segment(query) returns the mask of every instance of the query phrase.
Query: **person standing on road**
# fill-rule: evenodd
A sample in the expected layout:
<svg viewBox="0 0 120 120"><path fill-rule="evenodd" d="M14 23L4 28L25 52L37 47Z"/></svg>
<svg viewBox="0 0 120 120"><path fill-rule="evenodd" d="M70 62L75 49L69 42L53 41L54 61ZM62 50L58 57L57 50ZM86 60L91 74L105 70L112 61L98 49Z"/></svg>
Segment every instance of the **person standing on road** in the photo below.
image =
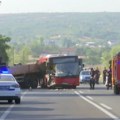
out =
<svg viewBox="0 0 120 120"><path fill-rule="evenodd" d="M95 80L96 84L99 84L100 72L98 68L98 66L95 71Z"/></svg>
<svg viewBox="0 0 120 120"><path fill-rule="evenodd" d="M112 89L112 71L110 67L109 70L107 72L108 76L108 80L106 85L107 87L108 90L110 86Z"/></svg>
<svg viewBox="0 0 120 120"><path fill-rule="evenodd" d="M105 84L107 75L107 71L106 66L103 71L103 84Z"/></svg>
<svg viewBox="0 0 120 120"><path fill-rule="evenodd" d="M94 89L95 85L95 72L93 68L91 68L90 72L91 76L90 83L90 89Z"/></svg>

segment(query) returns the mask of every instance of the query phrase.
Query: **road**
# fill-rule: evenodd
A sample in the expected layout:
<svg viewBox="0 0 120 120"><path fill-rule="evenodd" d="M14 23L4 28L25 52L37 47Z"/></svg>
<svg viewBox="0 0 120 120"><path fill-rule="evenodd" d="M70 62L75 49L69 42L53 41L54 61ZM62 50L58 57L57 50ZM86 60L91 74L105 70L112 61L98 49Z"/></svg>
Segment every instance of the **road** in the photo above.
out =
<svg viewBox="0 0 120 120"><path fill-rule="evenodd" d="M8 104L7 101L0 101L0 120L119 120L120 116L120 95L114 95L112 89L108 90L106 89L104 85L100 84L101 85L96 85L95 90L90 90L88 84L83 84L74 89L42 89L26 90L22 90L22 101L20 105L12 104Z"/></svg>

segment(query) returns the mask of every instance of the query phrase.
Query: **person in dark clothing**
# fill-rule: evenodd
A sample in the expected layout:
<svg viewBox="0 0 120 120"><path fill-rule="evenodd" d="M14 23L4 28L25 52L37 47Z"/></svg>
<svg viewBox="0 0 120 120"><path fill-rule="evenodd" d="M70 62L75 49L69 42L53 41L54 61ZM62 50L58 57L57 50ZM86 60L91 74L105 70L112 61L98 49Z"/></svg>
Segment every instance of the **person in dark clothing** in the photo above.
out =
<svg viewBox="0 0 120 120"><path fill-rule="evenodd" d="M95 71L95 81L98 85L99 84L100 72L98 68L98 66Z"/></svg>
<svg viewBox="0 0 120 120"><path fill-rule="evenodd" d="M94 89L95 85L95 72L93 68L91 68L90 72L91 76L90 83L90 89Z"/></svg>
<svg viewBox="0 0 120 120"><path fill-rule="evenodd" d="M107 70L107 74L108 80L106 85L107 87L108 90L110 86L112 89L112 71L110 67L108 71Z"/></svg>
<svg viewBox="0 0 120 120"><path fill-rule="evenodd" d="M103 71L103 83L104 85L106 81L107 71L106 66Z"/></svg>

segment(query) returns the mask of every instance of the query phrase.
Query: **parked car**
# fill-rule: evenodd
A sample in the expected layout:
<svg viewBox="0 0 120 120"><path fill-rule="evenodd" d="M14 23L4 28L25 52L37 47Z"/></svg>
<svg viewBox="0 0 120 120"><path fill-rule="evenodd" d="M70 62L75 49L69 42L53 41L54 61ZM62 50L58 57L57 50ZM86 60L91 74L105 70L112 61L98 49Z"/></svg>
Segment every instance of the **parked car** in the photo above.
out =
<svg viewBox="0 0 120 120"><path fill-rule="evenodd" d="M80 83L88 83L89 82L91 77L90 72L89 70L83 70L82 72L81 70L79 77Z"/></svg>
<svg viewBox="0 0 120 120"><path fill-rule="evenodd" d="M12 103L14 99L15 101L16 104L20 104L21 100L21 91L20 87L18 83L12 74L1 74L0 72L0 100L8 100L8 103Z"/></svg>

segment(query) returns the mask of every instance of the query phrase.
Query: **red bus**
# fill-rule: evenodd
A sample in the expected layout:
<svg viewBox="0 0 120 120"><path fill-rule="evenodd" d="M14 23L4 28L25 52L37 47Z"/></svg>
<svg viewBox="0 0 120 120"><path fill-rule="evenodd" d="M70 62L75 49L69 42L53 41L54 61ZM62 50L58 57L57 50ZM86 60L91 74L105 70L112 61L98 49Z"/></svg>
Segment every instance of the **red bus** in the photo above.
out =
<svg viewBox="0 0 120 120"><path fill-rule="evenodd" d="M39 81L41 81L41 85L44 89L44 87L53 88L73 88L75 89L77 85L78 87L80 83L79 82L79 74L80 70L82 67L82 59L79 59L78 56L43 56L45 57L41 57L38 61L39 65L40 63L40 68L39 68L41 72L42 80Z"/></svg>

